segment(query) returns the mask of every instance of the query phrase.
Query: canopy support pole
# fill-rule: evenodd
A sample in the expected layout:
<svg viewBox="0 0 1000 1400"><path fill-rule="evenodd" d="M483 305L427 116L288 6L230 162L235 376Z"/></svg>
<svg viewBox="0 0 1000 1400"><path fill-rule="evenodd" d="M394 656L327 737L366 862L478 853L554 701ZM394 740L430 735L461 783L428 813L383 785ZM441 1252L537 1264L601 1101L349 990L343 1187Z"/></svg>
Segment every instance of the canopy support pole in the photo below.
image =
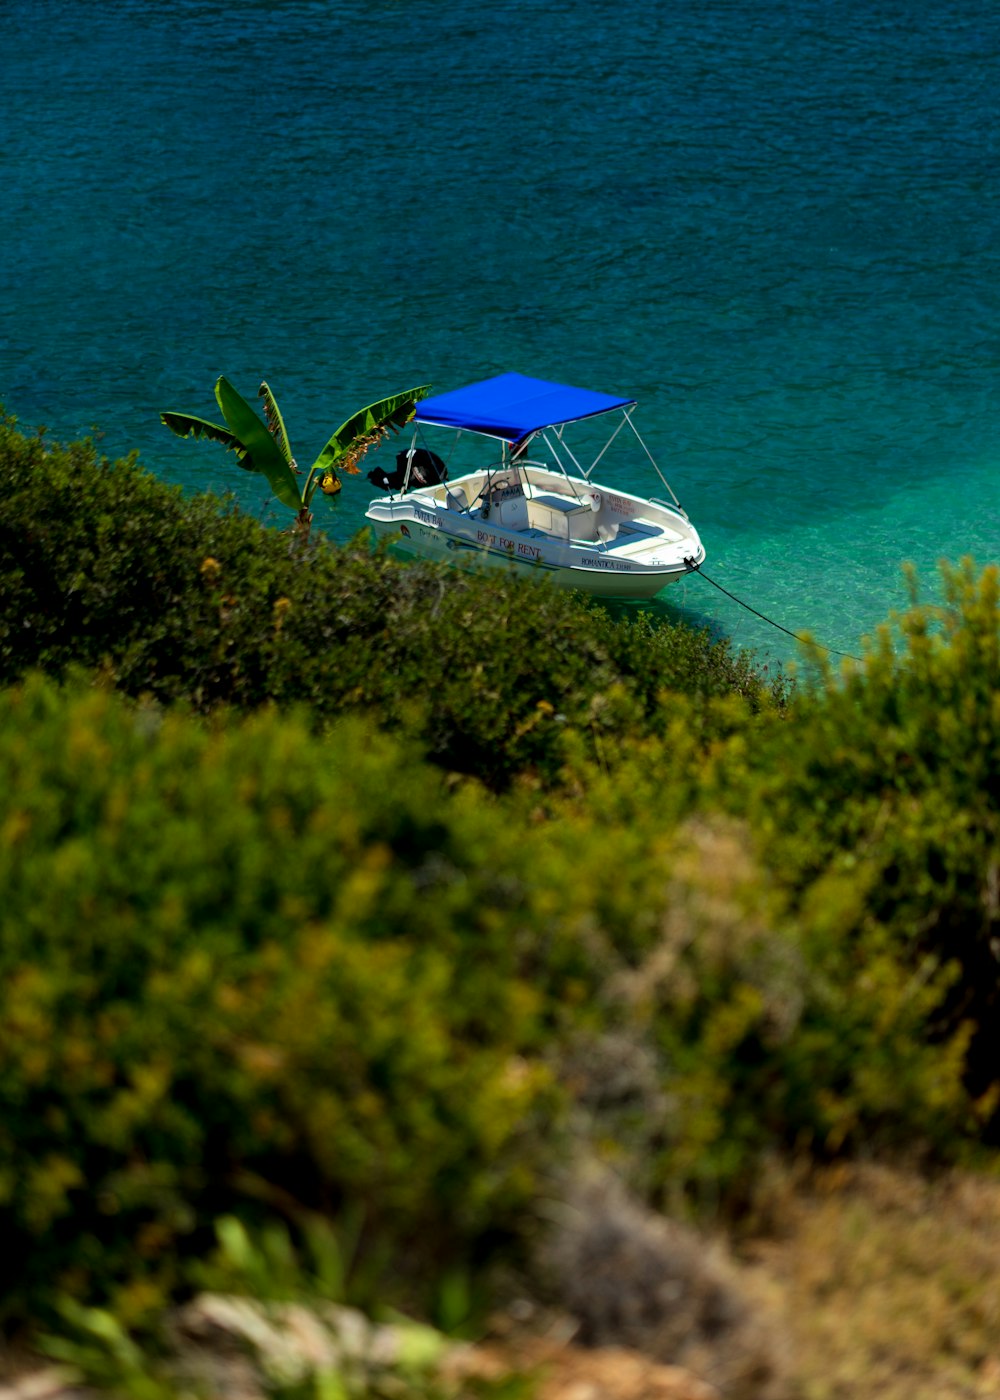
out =
<svg viewBox="0 0 1000 1400"><path fill-rule="evenodd" d="M615 430L591 465L590 468L583 473L588 481L599 463L625 425L626 421L630 422L627 410L623 410L623 420L618 425Z"/></svg>
<svg viewBox="0 0 1000 1400"><path fill-rule="evenodd" d="M413 458L417 449L417 444L419 433L419 424L414 429L410 445L407 451L406 469L402 486L400 492L400 496L405 495L409 484Z"/></svg>
<svg viewBox="0 0 1000 1400"><path fill-rule="evenodd" d="M636 438L677 508L687 520L687 514L684 510L670 485L635 427L628 409L624 409L623 413L624 417Z"/></svg>
<svg viewBox="0 0 1000 1400"><path fill-rule="evenodd" d="M541 435L566 481L572 496L577 499L581 498L578 488L579 480L575 481L567 471L558 450L544 430ZM581 474L581 478L586 482L587 478L582 468L565 441L561 441L560 446L564 448Z"/></svg>

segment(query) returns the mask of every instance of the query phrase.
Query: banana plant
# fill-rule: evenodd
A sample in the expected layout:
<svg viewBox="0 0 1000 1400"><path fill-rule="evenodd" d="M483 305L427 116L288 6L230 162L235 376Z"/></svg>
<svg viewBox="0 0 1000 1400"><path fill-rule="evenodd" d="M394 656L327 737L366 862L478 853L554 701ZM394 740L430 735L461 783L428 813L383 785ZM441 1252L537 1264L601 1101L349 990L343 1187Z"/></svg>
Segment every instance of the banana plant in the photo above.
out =
<svg viewBox="0 0 1000 1400"><path fill-rule="evenodd" d="M215 393L226 427L193 415L172 411L161 412L161 422L179 436L211 439L234 452L240 468L264 475L278 501L296 512L296 530L307 539L312 519L311 502L318 487L331 496L342 489L338 471L355 474L360 470L359 462L369 448L376 445L391 431L397 431L413 416L417 402L430 392L429 384L388 396L354 413L332 435L301 481L302 474L292 454L284 424L276 399L266 382L261 383L258 396L264 401L263 419L223 375L215 383Z"/></svg>

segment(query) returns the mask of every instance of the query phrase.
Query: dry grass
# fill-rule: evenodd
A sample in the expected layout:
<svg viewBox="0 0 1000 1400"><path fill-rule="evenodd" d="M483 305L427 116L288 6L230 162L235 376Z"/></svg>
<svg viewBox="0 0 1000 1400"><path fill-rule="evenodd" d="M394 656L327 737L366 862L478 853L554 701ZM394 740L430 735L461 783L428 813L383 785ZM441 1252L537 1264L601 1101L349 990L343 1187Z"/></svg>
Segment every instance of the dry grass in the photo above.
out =
<svg viewBox="0 0 1000 1400"><path fill-rule="evenodd" d="M932 1185L915 1172L868 1166L828 1170L786 1195L781 1236L751 1249L758 1297L780 1318L790 1348L793 1383L804 1400L974 1400L1000 1396L1000 1180L956 1174Z"/></svg>
<svg viewBox="0 0 1000 1400"><path fill-rule="evenodd" d="M545 1262L559 1305L577 1320L577 1341L594 1346L626 1346L660 1361L679 1364L714 1384L730 1400L1000 1400L1000 1178L961 1172L930 1181L917 1170L866 1164L799 1173L776 1168L773 1180L761 1191L761 1212L741 1241L739 1265L723 1247L639 1207L604 1177L577 1186L569 1209L548 1241Z"/></svg>

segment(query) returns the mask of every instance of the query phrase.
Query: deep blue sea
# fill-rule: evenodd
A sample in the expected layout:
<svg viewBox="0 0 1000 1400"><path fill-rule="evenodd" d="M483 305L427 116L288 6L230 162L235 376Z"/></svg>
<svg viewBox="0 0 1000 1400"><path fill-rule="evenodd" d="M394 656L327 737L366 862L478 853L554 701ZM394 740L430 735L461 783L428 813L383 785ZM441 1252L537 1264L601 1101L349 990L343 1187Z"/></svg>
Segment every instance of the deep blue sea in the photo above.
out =
<svg viewBox="0 0 1000 1400"><path fill-rule="evenodd" d="M637 424L704 538L710 576L777 621L850 653L905 598L900 565L912 560L931 588L939 558L1000 558L1000 4L995 0L630 0L500 0L244 0L3 0L0 57L0 400L28 426L45 423L60 438L97 430L113 456L136 447L145 466L190 490L235 488L247 509L261 508L265 494L217 445L174 439L157 420L166 407L217 417L211 386L223 372L250 398L265 377L279 397L296 455L308 463L347 413L383 394L429 380L440 392L508 369L638 398ZM664 613L709 624L776 660L794 656L796 645L694 577L661 596ZM338 540L360 528L369 488L362 475L316 513Z"/></svg>

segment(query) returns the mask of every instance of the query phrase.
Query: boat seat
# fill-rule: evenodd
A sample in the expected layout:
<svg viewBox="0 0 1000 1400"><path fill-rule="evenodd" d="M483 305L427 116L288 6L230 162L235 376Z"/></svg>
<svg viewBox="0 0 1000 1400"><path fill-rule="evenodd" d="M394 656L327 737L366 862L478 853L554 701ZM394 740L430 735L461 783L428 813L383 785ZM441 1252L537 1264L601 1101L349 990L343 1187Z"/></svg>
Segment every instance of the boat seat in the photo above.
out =
<svg viewBox="0 0 1000 1400"><path fill-rule="evenodd" d="M468 501L464 485L457 485L454 487L446 488L446 503L449 509L460 512L464 511L468 509Z"/></svg>
<svg viewBox="0 0 1000 1400"><path fill-rule="evenodd" d="M663 533L662 526L636 518L624 520L619 524L618 536L621 540L625 536L637 537L650 537L659 535Z"/></svg>
<svg viewBox="0 0 1000 1400"><path fill-rule="evenodd" d="M529 524L542 530L553 538L569 540L574 539L585 542L596 538L594 512L590 500L553 493L541 493L532 497L529 506Z"/></svg>

